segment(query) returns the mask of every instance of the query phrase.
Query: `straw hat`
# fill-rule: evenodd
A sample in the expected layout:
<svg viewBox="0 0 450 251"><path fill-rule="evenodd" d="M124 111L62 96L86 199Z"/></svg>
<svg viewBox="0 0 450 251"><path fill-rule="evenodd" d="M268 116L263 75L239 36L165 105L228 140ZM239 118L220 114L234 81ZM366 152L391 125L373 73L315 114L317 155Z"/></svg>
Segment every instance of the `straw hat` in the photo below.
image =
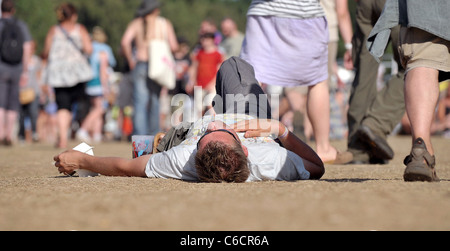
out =
<svg viewBox="0 0 450 251"><path fill-rule="evenodd" d="M142 17L143 17L149 14L155 10L155 9L159 8L161 4L160 3L158 0L143 0L143 1L140 6L136 12L136 15Z"/></svg>

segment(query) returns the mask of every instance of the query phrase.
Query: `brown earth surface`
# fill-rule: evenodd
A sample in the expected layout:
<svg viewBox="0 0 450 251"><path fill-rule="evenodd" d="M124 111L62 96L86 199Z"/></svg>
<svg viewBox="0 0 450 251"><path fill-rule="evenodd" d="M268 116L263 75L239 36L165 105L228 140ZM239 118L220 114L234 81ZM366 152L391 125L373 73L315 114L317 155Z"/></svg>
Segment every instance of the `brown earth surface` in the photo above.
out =
<svg viewBox="0 0 450 251"><path fill-rule="evenodd" d="M59 151L50 145L42 144L15 146L11 148L0 147L0 230L199 230L428 230L450 230L450 140L436 137L434 143L436 151L438 176L442 179L440 183L406 183L402 178L404 169L403 158L409 153L411 144L410 136L393 136L388 139L395 152L395 158L387 165L327 165L324 177L318 181L278 182L274 181L240 184L214 184L192 183L175 180L111 177L104 176L87 178L61 176L53 166L53 158ZM131 158L131 144L111 142L95 145L94 153L98 156L115 156ZM336 141L332 144L342 151L346 149L344 141ZM80 142L72 142L72 147Z"/></svg>

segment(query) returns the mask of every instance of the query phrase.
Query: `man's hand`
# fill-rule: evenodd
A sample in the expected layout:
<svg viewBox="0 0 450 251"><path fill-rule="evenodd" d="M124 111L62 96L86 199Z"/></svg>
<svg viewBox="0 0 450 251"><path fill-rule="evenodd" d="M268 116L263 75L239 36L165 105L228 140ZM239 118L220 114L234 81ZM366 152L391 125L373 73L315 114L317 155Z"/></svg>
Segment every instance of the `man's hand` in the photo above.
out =
<svg viewBox="0 0 450 251"><path fill-rule="evenodd" d="M57 167L59 172L68 175L72 175L77 169L81 169L82 165L82 162L85 157L90 155L88 155L74 150L70 150L62 153L54 157L55 165L55 167Z"/></svg>
<svg viewBox="0 0 450 251"><path fill-rule="evenodd" d="M233 125L233 129L237 132L245 132L244 137L248 138L255 137L262 137L271 136L276 138L285 133L286 127L280 122L276 120L268 119L254 119L248 120L241 121Z"/></svg>
<svg viewBox="0 0 450 251"><path fill-rule="evenodd" d="M354 68L354 66L352 58L352 52L351 50L347 50L344 55L344 68L348 70L353 70Z"/></svg>

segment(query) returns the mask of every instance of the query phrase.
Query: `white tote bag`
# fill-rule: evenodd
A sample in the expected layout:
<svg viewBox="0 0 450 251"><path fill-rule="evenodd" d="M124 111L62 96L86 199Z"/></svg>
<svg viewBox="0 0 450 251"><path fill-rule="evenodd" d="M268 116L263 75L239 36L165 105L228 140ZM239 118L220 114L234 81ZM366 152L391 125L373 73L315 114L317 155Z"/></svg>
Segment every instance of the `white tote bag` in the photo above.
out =
<svg viewBox="0 0 450 251"><path fill-rule="evenodd" d="M159 38L149 40L149 67L148 74L149 78L153 80L162 86L170 90L174 89L176 85L175 62L174 58L169 45L168 39L167 24L164 18L158 18L157 21L156 29L160 31L162 36Z"/></svg>

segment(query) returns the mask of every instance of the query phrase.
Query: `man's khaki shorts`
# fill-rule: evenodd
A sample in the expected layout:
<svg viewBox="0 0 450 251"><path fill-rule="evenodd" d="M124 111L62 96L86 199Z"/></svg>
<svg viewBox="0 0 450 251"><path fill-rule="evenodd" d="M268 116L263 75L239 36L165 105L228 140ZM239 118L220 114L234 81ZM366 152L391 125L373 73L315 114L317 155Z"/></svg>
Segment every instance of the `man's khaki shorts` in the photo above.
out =
<svg viewBox="0 0 450 251"><path fill-rule="evenodd" d="M450 71L450 41L445 40L432 34L417 28L410 28L402 27L400 31L399 52L403 67L408 71L417 67L424 67L431 68L446 72Z"/></svg>

